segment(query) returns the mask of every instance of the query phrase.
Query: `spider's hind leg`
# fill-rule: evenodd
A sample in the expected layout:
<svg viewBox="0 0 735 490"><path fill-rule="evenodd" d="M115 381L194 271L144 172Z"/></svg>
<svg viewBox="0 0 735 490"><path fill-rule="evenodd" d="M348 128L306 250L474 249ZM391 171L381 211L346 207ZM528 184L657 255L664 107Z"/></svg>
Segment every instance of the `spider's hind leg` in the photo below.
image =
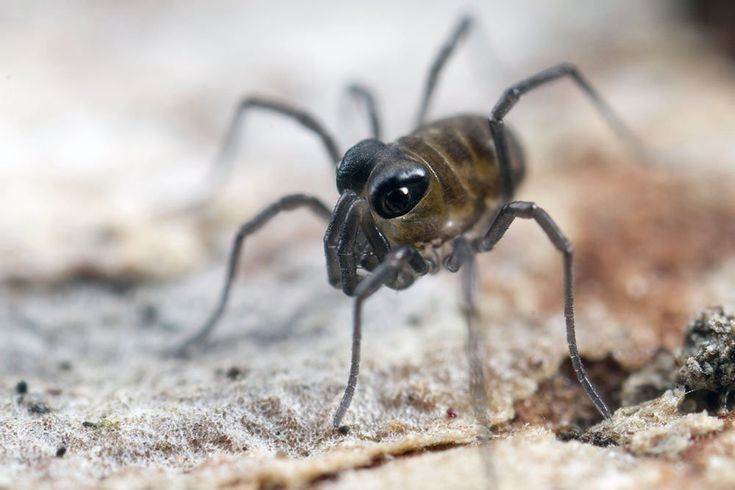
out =
<svg viewBox="0 0 735 490"><path fill-rule="evenodd" d="M499 211L486 234L474 244L477 251L489 251L501 240L505 233L516 218L531 219L537 223L557 250L561 252L563 257L564 313L566 324L566 335L570 358L577 377L584 390L601 415L606 418L611 418L611 413L587 375L577 348L575 329L573 284L573 248L571 243L547 212L532 202L514 201L505 204Z"/></svg>
<svg viewBox="0 0 735 490"><path fill-rule="evenodd" d="M376 99L372 91L367 87L359 83L352 83L345 88L345 95L353 99L360 105L365 107L370 125L371 137L380 140L381 137L382 127Z"/></svg>
<svg viewBox="0 0 735 490"><path fill-rule="evenodd" d="M511 153L504 123L505 117L524 94L563 77L571 78L575 83L590 99L598 111L620 139L631 151L643 161L647 161L645 147L636 136L618 116L581 73L577 67L570 63L560 63L537 73L507 88L492 110L489 120L490 129L497 154L500 172L503 201L510 201L514 195L514 182L511 164Z"/></svg>
<svg viewBox="0 0 735 490"><path fill-rule="evenodd" d="M488 397L486 389L486 379L484 369L484 358L483 349L485 344L483 336L478 325L478 313L476 304L477 278L477 269L474 251L466 240L460 238L454 241L454 249L447 263L447 267L451 272L461 271L462 310L465 317L468 333L467 352L470 370L470 390L473 408L476 417L483 427L489 427L489 419L487 415Z"/></svg>
<svg viewBox="0 0 735 490"><path fill-rule="evenodd" d="M471 26L473 21L472 17L465 15L459 21L452 31L449 37L442 46L436 56L430 68L428 76L425 83L421 99L415 125L419 127L423 125L439 78L448 60L454 52L458 45L468 32Z"/></svg>
<svg viewBox="0 0 735 490"><path fill-rule="evenodd" d="M486 344L484 334L479 325L479 317L476 298L477 286L477 268L475 254L470 244L462 237L454 241L454 249L446 265L449 270L455 272L459 269L461 274L462 308L465 318L468 334L466 347L469 369L469 389L474 415L480 426L479 440L482 445L480 449L483 462L489 485L494 485L495 477L490 445L490 420L488 414L489 397L487 391L487 384L484 365L485 356L484 349Z"/></svg>

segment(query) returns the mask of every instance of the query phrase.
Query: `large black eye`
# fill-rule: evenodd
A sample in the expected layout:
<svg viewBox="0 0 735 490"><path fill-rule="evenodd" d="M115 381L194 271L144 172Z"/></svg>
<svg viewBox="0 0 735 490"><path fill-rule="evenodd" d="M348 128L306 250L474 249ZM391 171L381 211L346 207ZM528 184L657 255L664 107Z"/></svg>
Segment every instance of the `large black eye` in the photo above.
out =
<svg viewBox="0 0 735 490"><path fill-rule="evenodd" d="M397 165L389 167L371 183L370 198L373 209L382 217L388 219L399 217L404 215L413 209L425 195L429 185L429 175L423 166L413 163L409 165Z"/></svg>

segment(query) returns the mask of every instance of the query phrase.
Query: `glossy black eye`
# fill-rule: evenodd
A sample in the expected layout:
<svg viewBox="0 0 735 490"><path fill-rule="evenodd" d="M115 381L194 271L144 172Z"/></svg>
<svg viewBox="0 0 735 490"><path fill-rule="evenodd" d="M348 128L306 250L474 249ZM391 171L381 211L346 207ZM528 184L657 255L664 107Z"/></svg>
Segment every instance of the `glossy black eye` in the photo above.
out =
<svg viewBox="0 0 735 490"><path fill-rule="evenodd" d="M387 169L384 174L379 176L371 186L370 199L373 209L382 217L388 219L399 217L404 215L413 209L425 195L429 185L429 177L426 170L422 166L415 164L408 167L403 166Z"/></svg>

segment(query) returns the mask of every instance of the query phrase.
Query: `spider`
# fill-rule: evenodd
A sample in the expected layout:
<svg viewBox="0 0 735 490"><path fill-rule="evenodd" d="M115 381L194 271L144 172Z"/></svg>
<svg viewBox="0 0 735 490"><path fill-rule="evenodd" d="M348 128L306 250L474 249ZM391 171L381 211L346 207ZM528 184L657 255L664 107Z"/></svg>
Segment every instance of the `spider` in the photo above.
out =
<svg viewBox="0 0 735 490"><path fill-rule="evenodd" d="M225 311L244 241L281 212L305 207L329 223L324 238L328 282L355 299L350 370L344 394L332 420L334 428L340 428L357 386L360 360L363 303L382 286L397 290L408 288L418 277L444 269L462 273L463 310L469 330L470 389L476 414L483 421L487 399L478 332L476 300L474 294L477 269L474 255L492 250L516 218L535 220L562 257L564 310L568 351L578 380L601 415L608 419L612 414L587 375L578 352L575 335L572 244L547 212L533 202L512 200L525 175L525 163L519 142L504 123L504 118L524 94L556 80L568 77L586 94L613 130L626 142L635 145L635 138L573 63L561 63L541 71L507 88L488 116L458 115L427 123L425 118L438 80L444 66L471 27L472 19L465 15L454 28L431 65L420 103L414 132L389 144L380 140L380 124L372 92L360 85L349 86L349 93L367 107L373 136L356 144L342 155L330 133L313 116L291 105L256 97L245 98L238 103L213 168L229 171L243 116L253 109L267 110L295 120L320 138L332 162L336 162L336 185L340 195L332 211L318 198L305 194L289 194L268 206L238 229L230 252L225 281L216 307L202 328L179 348L182 353L205 341Z"/></svg>

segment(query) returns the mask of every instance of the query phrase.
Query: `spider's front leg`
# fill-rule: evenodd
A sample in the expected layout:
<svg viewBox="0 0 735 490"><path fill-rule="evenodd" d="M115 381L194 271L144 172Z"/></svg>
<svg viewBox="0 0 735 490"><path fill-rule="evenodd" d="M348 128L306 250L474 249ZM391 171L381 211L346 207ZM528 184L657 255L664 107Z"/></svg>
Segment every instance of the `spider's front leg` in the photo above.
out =
<svg viewBox="0 0 735 490"><path fill-rule="evenodd" d="M359 371L360 359L362 315L363 302L382 286L393 281L404 269L408 268L418 274L427 272L425 262L414 246L405 245L390 251L384 260L373 272L358 283L354 290L355 301L353 315L353 327L350 371L347 384L342 398L333 419L333 428L339 428L345 414L349 407L356 388Z"/></svg>
<svg viewBox="0 0 735 490"><path fill-rule="evenodd" d="M195 200L186 207L195 208L207 203L220 185L224 182L232 167L232 161L238 145L244 115L253 109L269 111L293 120L319 137L333 165L340 159L340 151L331 135L317 119L307 112L289 104L259 97L245 97L237 104L214 162L212 170L213 174L210 191L200 200ZM209 318L197 333L181 344L175 352L179 355L185 355L193 348L202 344L217 324L225 310L236 271L242 247L246 238L260 229L280 212L306 207L323 219L330 220L331 214L328 207L316 197L303 194L294 194L285 196L264 209L252 219L242 224L235 236L229 258L225 282L216 307Z"/></svg>
<svg viewBox="0 0 735 490"><path fill-rule="evenodd" d="M242 224L235 236L229 258L225 280L217 305L204 325L191 337L179 346L176 352L179 356L186 355L192 348L202 345L219 321L225 310L231 289L236 273L240 254L246 238L259 230L273 218L281 212L303 208L307 208L319 217L328 220L331 215L329 209L322 201L315 197L303 194L291 194L283 197L265 208L252 219Z"/></svg>
<svg viewBox="0 0 735 490"><path fill-rule="evenodd" d="M234 158L238 148L241 137L241 131L245 115L253 110L260 110L273 113L292 120L317 136L328 155L331 165L336 165L340 158L341 152L329 131L313 116L308 112L291 104L257 96L243 97L237 104L235 108L222 140L211 168L211 175L208 181L208 189L204 194L191 202L186 206L185 210L196 209L208 203L227 180L231 172Z"/></svg>
<svg viewBox="0 0 735 490"><path fill-rule="evenodd" d="M354 191L348 189L343 192L334 209L324 240L329 282L333 287L340 288L349 296L355 296L351 361L348 382L338 409L333 418L333 424L335 428L339 426L350 404L356 388L360 361L362 305L365 300L382 286L386 285L394 289L403 289L412 283L415 278L428 272L427 264L416 248L410 245L404 245L391 250L390 244L375 224L369 211L367 202ZM368 275L360 277L357 272L359 263L357 254L367 252L380 262ZM363 243L357 238L364 238ZM366 250L360 246L367 246Z"/></svg>

